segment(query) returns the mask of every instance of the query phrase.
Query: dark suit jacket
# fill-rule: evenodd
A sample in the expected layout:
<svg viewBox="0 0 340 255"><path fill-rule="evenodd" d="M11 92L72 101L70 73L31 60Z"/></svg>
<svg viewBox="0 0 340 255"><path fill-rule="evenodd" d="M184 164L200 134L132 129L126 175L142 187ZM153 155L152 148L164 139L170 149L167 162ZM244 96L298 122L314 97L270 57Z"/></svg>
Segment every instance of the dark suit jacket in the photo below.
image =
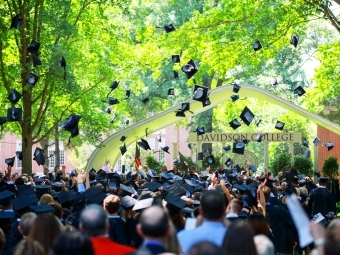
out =
<svg viewBox="0 0 340 255"><path fill-rule="evenodd" d="M320 188L313 189L310 194L309 196L308 209L309 214L313 216L316 214L320 213L324 216L329 212L334 211L332 212L336 212L336 205L334 195L329 191L325 188L318 187Z"/></svg>
<svg viewBox="0 0 340 255"><path fill-rule="evenodd" d="M109 216L110 229L109 227L109 235L110 239L116 242L121 244L126 245L128 244L127 240L126 227L126 221L119 217L110 218Z"/></svg>
<svg viewBox="0 0 340 255"><path fill-rule="evenodd" d="M17 221L11 224L11 231L12 235L16 240L18 244L22 239L23 238L21 233L19 232L18 227L20 222L18 221Z"/></svg>
<svg viewBox="0 0 340 255"><path fill-rule="evenodd" d="M162 246L150 244L145 244L147 245L142 245L139 249L134 252L129 254L130 255L157 255L166 252L164 247Z"/></svg>

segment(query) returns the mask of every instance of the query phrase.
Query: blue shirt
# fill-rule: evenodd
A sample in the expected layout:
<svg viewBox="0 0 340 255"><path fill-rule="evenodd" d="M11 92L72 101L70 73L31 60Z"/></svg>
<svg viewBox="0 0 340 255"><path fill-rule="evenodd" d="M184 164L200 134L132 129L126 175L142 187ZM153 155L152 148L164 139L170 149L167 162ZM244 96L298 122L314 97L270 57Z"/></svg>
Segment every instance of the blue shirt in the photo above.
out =
<svg viewBox="0 0 340 255"><path fill-rule="evenodd" d="M195 244L202 241L207 241L215 244L221 248L227 229L223 222L218 222L204 221L201 226L194 229L188 230L183 230L178 233L177 236L183 254L188 254L189 250Z"/></svg>

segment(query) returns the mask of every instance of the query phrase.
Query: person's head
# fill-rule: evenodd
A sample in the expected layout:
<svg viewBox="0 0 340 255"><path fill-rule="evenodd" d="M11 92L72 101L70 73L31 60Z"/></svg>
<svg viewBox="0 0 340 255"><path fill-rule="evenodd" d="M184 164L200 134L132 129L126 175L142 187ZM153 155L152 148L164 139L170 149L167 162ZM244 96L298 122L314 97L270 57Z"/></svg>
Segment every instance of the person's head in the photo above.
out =
<svg viewBox="0 0 340 255"><path fill-rule="evenodd" d="M282 182L281 185L282 191L286 191L284 190L286 189L288 184L286 182Z"/></svg>
<svg viewBox="0 0 340 255"><path fill-rule="evenodd" d="M131 175L131 179L134 181L137 181L139 177L139 176L137 172L133 172Z"/></svg>
<svg viewBox="0 0 340 255"><path fill-rule="evenodd" d="M120 205L120 198L118 196L114 195L110 195L106 197L103 202L103 206L104 210L106 210L108 214L116 214L118 212Z"/></svg>
<svg viewBox="0 0 340 255"><path fill-rule="evenodd" d="M204 219L212 221L223 220L224 220L226 207L225 204L225 200L222 194L219 192L215 190L208 190L203 193L201 199L201 203L200 212Z"/></svg>
<svg viewBox="0 0 340 255"><path fill-rule="evenodd" d="M65 255L63 254L72 255L79 255L77 254L86 255L92 255L94 254L94 250L90 240L87 236L83 234L78 231L75 231L71 232L64 232L59 235L54 242L53 245L51 253L48 255Z"/></svg>
<svg viewBox="0 0 340 255"><path fill-rule="evenodd" d="M319 177L319 186L327 187L328 185L328 179L326 178L321 177L320 179Z"/></svg>
<svg viewBox="0 0 340 255"><path fill-rule="evenodd" d="M268 178L269 180L273 180L273 176L271 172L268 172Z"/></svg>
<svg viewBox="0 0 340 255"><path fill-rule="evenodd" d="M263 235L257 235L255 236L254 237L254 241L255 245L258 255L274 255L275 253L275 248L272 242L267 236Z"/></svg>
<svg viewBox="0 0 340 255"><path fill-rule="evenodd" d="M98 205L92 204L91 204L82 211L80 218L79 229L90 237L93 237L107 234L108 228L109 225L107 215L103 208Z"/></svg>
<svg viewBox="0 0 340 255"><path fill-rule="evenodd" d="M233 199L233 201L232 199L227 207L227 213L234 213L238 215L240 214L243 208L243 203L238 199Z"/></svg>
<svg viewBox="0 0 340 255"><path fill-rule="evenodd" d="M191 247L189 251L188 252L189 255L224 255L224 253L222 249L216 245L210 242L206 241L202 241L202 242L197 243Z"/></svg>
<svg viewBox="0 0 340 255"><path fill-rule="evenodd" d="M61 219L63 214L63 210L61 204L59 202L55 201L51 202L47 204L51 206L54 208L54 215L59 219Z"/></svg>
<svg viewBox="0 0 340 255"><path fill-rule="evenodd" d="M167 166L163 165L161 168L161 169L163 172L167 172Z"/></svg>
<svg viewBox="0 0 340 255"><path fill-rule="evenodd" d="M25 183L24 179L22 177L18 177L15 181L14 183L16 186L20 185L24 185Z"/></svg>
<svg viewBox="0 0 340 255"><path fill-rule="evenodd" d="M178 171L178 167L177 166L173 166L173 170L176 174Z"/></svg>
<svg viewBox="0 0 340 255"><path fill-rule="evenodd" d="M53 197L49 194L45 194L41 196L39 203L41 205L48 205L49 203L54 201Z"/></svg>
<svg viewBox="0 0 340 255"><path fill-rule="evenodd" d="M253 238L254 236L252 231L248 224L241 222L237 222L230 224L226 233L224 239L222 246L223 249L226 254L231 255L247 254L248 255L257 255L257 253L255 245Z"/></svg>
<svg viewBox="0 0 340 255"><path fill-rule="evenodd" d="M42 213L37 216L34 221L28 236L30 239L38 241L43 247L46 254L52 248L52 244L54 240L59 234L63 229L63 227L59 219L56 218L53 214L49 213Z"/></svg>
<svg viewBox="0 0 340 255"><path fill-rule="evenodd" d="M195 167L194 165L190 167L190 170L193 171L197 171L196 165Z"/></svg>
<svg viewBox="0 0 340 255"><path fill-rule="evenodd" d="M22 234L23 238L26 238L29 234L30 231L37 216L36 214L32 212L27 212L29 213L25 213L21 218L18 228L19 232Z"/></svg>
<svg viewBox="0 0 340 255"><path fill-rule="evenodd" d="M325 254L330 255L335 255L340 253L340 219L335 219L331 221L331 222L327 227L326 231L325 232L325 237L326 241L324 246L325 248Z"/></svg>
<svg viewBox="0 0 340 255"><path fill-rule="evenodd" d="M45 255L48 253L46 252L45 252L43 247L42 246L38 241L30 239L22 239L16 247L14 254L15 255Z"/></svg>
<svg viewBox="0 0 340 255"><path fill-rule="evenodd" d="M219 169L218 169L220 172L223 171L223 165L219 165Z"/></svg>
<svg viewBox="0 0 340 255"><path fill-rule="evenodd" d="M263 188L263 192L266 204L268 202L270 198L271 190L269 187L266 186ZM258 197L260 197L259 193L259 189L257 193Z"/></svg>
<svg viewBox="0 0 340 255"><path fill-rule="evenodd" d="M169 235L171 231L171 229L169 225L169 218L167 214L163 208L158 206L151 206L143 211L141 214L139 221L136 228L137 229L137 233L145 239L163 239Z"/></svg>
<svg viewBox="0 0 340 255"><path fill-rule="evenodd" d="M0 254L5 245L6 239L5 240L5 235L1 228L0 229Z"/></svg>
<svg viewBox="0 0 340 255"><path fill-rule="evenodd" d="M258 213L252 213L254 214L250 214L247 218L247 222L251 228L255 236L256 235L261 235L259 234L266 235L266 237L269 233L269 227L268 223L266 219L262 214Z"/></svg>

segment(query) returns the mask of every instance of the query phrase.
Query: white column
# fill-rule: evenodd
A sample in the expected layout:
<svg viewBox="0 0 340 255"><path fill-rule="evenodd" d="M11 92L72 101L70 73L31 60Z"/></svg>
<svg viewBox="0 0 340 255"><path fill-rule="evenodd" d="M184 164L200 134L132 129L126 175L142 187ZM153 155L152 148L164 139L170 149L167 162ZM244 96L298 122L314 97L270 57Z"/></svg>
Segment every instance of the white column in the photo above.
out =
<svg viewBox="0 0 340 255"><path fill-rule="evenodd" d="M269 165L269 142L264 142L264 167L267 167L268 169Z"/></svg>
<svg viewBox="0 0 340 255"><path fill-rule="evenodd" d="M198 161L197 158L198 158L197 156L199 152L202 152L202 142L197 142L197 149L195 159L195 161L197 165L201 170L202 168L202 161Z"/></svg>
<svg viewBox="0 0 340 255"><path fill-rule="evenodd" d="M321 170L322 169L318 169L318 147L321 145L317 146L314 146L313 144L314 148L314 172L317 172ZM317 183L319 182L317 181L319 181L317 177L313 174L314 176L314 182Z"/></svg>
<svg viewBox="0 0 340 255"><path fill-rule="evenodd" d="M178 143L173 143L173 155L174 159L178 157Z"/></svg>
<svg viewBox="0 0 340 255"><path fill-rule="evenodd" d="M289 142L289 152L291 155L290 162L292 167L294 163L294 142Z"/></svg>

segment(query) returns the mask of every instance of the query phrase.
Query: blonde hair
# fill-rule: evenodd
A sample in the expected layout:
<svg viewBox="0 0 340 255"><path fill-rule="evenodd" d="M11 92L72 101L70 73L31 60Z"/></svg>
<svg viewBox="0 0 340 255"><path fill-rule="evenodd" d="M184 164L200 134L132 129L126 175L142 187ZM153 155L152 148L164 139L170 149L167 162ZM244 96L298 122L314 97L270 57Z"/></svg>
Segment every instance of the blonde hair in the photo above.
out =
<svg viewBox="0 0 340 255"><path fill-rule="evenodd" d="M1 252L5 244L6 240L5 241L5 236L3 231L0 227L0 252Z"/></svg>
<svg viewBox="0 0 340 255"><path fill-rule="evenodd" d="M24 239L17 245L15 250L14 255L45 255L44 249L43 248L39 243L39 242L28 238L26 239Z"/></svg>
<svg viewBox="0 0 340 255"><path fill-rule="evenodd" d="M131 211L133 210L131 209L127 210L122 210L121 215L120 213L121 218L125 220L129 219L133 219L135 217L136 213L135 211Z"/></svg>
<svg viewBox="0 0 340 255"><path fill-rule="evenodd" d="M48 205L49 203L54 201L53 197L49 194L44 194L40 199L39 204L42 205Z"/></svg>

